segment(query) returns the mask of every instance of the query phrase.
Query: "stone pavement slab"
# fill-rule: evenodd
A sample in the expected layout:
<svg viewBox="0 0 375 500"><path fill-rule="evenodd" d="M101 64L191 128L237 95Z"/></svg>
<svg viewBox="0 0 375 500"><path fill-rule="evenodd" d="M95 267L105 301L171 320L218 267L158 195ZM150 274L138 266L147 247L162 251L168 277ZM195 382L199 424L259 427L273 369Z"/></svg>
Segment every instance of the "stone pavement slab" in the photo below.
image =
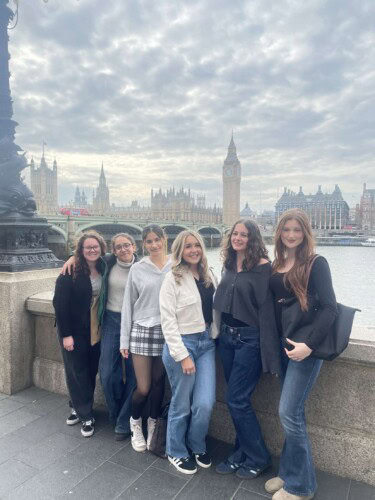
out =
<svg viewBox="0 0 375 500"><path fill-rule="evenodd" d="M178 472L167 460L156 457L148 452L138 453L133 451L129 439L119 442L114 440L114 430L108 422L108 414L104 408L96 408L95 435L91 438L83 438L80 433L80 425L67 426L65 421L69 413L67 398L33 387L12 396L0 394L0 500L52 500L56 499L105 500L264 500L272 498L264 489L264 482L277 473L278 460L274 459L273 466L260 477L254 480L241 481L235 475L223 476L216 474L214 468L200 469L196 475L188 476ZM315 500L375 500L375 487L317 470L319 488ZM208 437L207 448L213 459L214 465L225 459L232 449L230 445Z"/></svg>

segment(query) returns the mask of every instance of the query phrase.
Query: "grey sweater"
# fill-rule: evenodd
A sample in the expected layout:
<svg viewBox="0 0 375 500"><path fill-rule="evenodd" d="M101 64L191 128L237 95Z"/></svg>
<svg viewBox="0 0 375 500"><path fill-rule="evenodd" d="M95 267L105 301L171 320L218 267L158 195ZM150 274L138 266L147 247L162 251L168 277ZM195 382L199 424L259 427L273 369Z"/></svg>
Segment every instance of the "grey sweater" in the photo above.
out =
<svg viewBox="0 0 375 500"><path fill-rule="evenodd" d="M124 300L121 315L121 326L120 349L129 349L130 333L133 322L138 322L150 318L159 318L155 325L160 323L160 318L159 295L162 283L166 274L171 268L172 261L169 259L161 270L151 262L150 257L145 257L139 262L134 264L131 268L125 290Z"/></svg>

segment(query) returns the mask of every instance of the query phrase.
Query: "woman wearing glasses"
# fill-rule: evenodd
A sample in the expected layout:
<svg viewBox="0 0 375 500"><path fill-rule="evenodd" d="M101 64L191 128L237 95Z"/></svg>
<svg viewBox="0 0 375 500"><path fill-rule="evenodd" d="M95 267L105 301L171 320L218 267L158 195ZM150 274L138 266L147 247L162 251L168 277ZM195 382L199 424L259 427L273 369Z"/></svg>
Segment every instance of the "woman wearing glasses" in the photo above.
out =
<svg viewBox="0 0 375 500"><path fill-rule="evenodd" d="M126 439L130 433L129 423L130 415L131 396L135 386L135 376L131 356L124 362L119 350L120 344L121 311L125 289L130 269L133 264L139 259L135 253L136 247L134 238L126 233L117 233L111 240L112 253L103 256L108 268L104 280L104 292L100 298L98 316L102 327L101 340L101 352L99 366L100 379L109 412L109 417L115 428L115 440L120 441ZM67 267L70 270L75 261L74 256L64 265L63 273Z"/></svg>
<svg viewBox="0 0 375 500"><path fill-rule="evenodd" d="M93 230L84 234L79 238L75 251L75 268L72 274L61 275L57 278L53 303L56 315L56 320L70 399L71 414L67 420L67 424L72 425L82 421L81 433L85 437L93 436L94 430L93 400L100 353L100 342L92 346L91 338L90 315L93 298L104 292L102 285L107 266L101 257L105 254L106 246L104 239Z"/></svg>

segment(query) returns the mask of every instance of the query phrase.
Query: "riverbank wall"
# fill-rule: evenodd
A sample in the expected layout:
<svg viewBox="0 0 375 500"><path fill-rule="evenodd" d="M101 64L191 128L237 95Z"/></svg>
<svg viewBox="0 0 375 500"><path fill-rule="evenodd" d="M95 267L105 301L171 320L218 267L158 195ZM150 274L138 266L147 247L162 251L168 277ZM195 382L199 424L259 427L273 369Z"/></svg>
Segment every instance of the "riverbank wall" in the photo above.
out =
<svg viewBox="0 0 375 500"><path fill-rule="evenodd" d="M333 362L325 362L307 405L307 421L316 465L322 470L375 485L375 385L375 327L361 327L354 329L349 347L341 357ZM29 341L33 346L33 356L30 379L33 384L41 388L61 394L67 394L64 371L54 325L54 312L52 306L52 291L35 294L26 300L26 308L34 324L29 333L30 337ZM283 435L277 411L280 392L279 381L270 375L263 375L253 398L253 404L260 421L267 444L272 454L279 455L282 447ZM210 435L228 442L234 442L234 429L225 402L226 385L220 361L217 359L217 399L210 427ZM99 384L95 395L97 404L105 404Z"/></svg>

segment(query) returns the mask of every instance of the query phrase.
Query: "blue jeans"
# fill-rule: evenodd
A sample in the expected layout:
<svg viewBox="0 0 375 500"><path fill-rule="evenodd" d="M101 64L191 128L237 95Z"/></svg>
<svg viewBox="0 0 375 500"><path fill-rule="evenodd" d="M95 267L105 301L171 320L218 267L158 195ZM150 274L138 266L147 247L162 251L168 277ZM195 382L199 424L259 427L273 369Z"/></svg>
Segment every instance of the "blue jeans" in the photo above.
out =
<svg viewBox="0 0 375 500"><path fill-rule="evenodd" d="M101 351L99 366L99 371L101 383L109 411L110 421L115 424L115 433L126 433L130 432L130 423L131 397L136 384L135 376L132 363L131 358L125 359L125 367L126 381L124 385L123 381L122 358L120 351L120 336L121 314L106 310L102 326Z"/></svg>
<svg viewBox="0 0 375 500"><path fill-rule="evenodd" d="M218 342L220 356L223 364L224 372L227 383L227 403L236 432L235 452L228 458L230 462L242 465L247 468L263 468L272 461L263 439L261 430L256 416L251 404L250 398L260 377L262 369L260 350L259 330L253 327L232 328L222 323L220 338Z"/></svg>
<svg viewBox="0 0 375 500"><path fill-rule="evenodd" d="M315 473L312 457L311 447L307 432L305 418L305 403L318 376L322 365L322 360L308 357L300 362L290 360L285 364L286 370L282 382L282 389L279 407L279 413L285 436L285 440L280 461L279 475L285 482L284 489L291 494L302 496L307 496L313 494L317 488Z"/></svg>
<svg viewBox="0 0 375 500"><path fill-rule="evenodd" d="M182 372L181 362L177 362L171 357L167 343L164 345L162 357L172 390L172 396L169 410L166 445L166 453L171 456L179 458L189 457L188 447L195 453L202 453L206 451L205 439L207 434L211 415L216 396L215 353L215 344L209 335L209 330L205 332L180 336L195 365L196 370L195 374L187 375Z"/></svg>

